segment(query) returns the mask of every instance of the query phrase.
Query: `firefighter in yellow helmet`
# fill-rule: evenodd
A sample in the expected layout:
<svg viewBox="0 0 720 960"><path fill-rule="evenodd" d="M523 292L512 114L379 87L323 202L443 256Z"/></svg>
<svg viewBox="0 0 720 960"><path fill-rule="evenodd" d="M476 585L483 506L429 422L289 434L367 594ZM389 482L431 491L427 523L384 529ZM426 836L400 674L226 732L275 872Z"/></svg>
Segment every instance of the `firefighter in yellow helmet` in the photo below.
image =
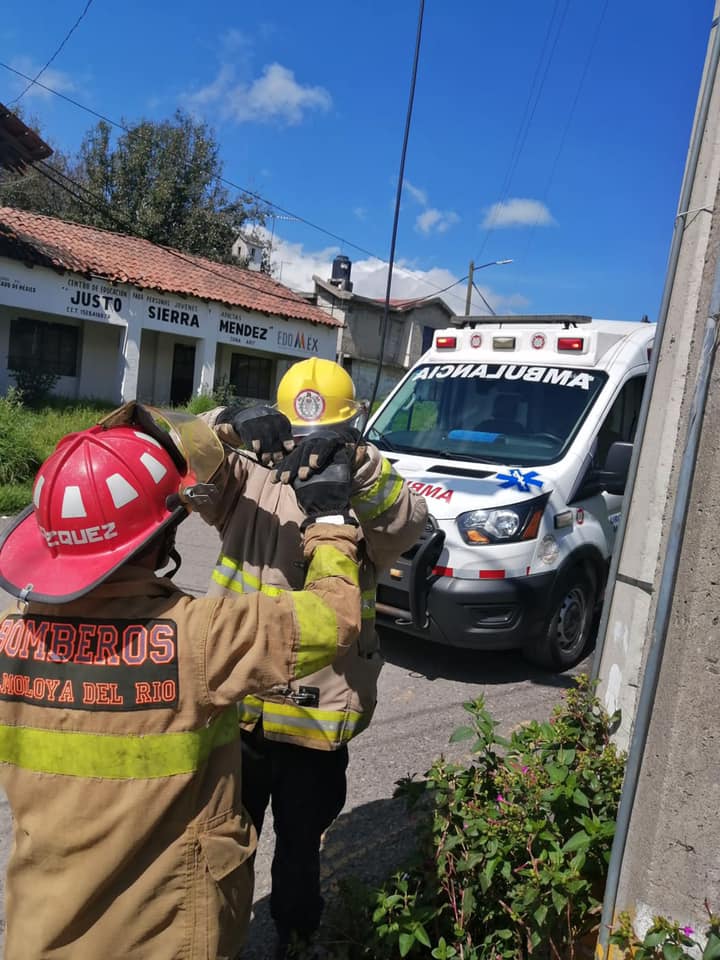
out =
<svg viewBox="0 0 720 960"><path fill-rule="evenodd" d="M364 411L347 371L331 360L309 359L292 365L277 385L277 405L220 409L204 415L232 450L228 455L234 481L224 489L220 503L201 513L220 530L222 551L211 579L210 594L230 594L257 591L280 595L301 585L303 573L301 531L306 520L295 492L301 490L305 503L313 501L312 487L322 475L328 484L340 462L350 463L352 471L351 508L362 534L359 547L362 620L361 635L346 655L298 683L269 689L261 696L247 696L240 708L243 758L243 802L260 833L266 809L271 804L276 840L272 871L271 911L278 935L276 958L289 957L290 943L310 940L319 923L323 904L320 889L319 855L321 836L345 805L348 742L368 726L376 703L377 680L382 664L375 627L376 569L390 565L419 538L427 518L426 502L412 492L381 453L358 433Z"/></svg>

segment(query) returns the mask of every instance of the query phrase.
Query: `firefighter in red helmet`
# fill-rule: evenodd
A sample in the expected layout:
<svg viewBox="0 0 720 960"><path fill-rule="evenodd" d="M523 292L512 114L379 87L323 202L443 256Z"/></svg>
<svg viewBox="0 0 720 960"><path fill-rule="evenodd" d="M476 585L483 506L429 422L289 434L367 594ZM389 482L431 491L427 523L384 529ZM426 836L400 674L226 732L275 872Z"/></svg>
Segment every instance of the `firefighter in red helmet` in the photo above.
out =
<svg viewBox="0 0 720 960"><path fill-rule="evenodd" d="M257 839L240 801L240 753L235 702L251 692L287 684L329 662L355 639L360 625L356 526L347 522L350 473L335 470L331 484L315 483L303 528L304 590L280 595L195 599L157 574L174 554L174 533L191 503L211 499L226 467L217 437L195 418L164 418L131 404L92 429L66 437L37 473L32 503L0 541L0 584L18 598L17 608L0 615L0 777L14 817L14 842L6 879L6 960L77 960L102 957L141 960L232 960L241 948L252 899L252 855Z"/></svg>

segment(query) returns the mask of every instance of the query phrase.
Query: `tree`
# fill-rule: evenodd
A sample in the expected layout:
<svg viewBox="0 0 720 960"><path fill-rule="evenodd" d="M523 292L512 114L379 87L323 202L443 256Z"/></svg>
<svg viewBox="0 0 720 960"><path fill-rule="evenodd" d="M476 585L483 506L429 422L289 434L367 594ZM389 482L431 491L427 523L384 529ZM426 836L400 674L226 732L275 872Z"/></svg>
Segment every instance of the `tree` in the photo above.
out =
<svg viewBox="0 0 720 960"><path fill-rule="evenodd" d="M144 120L129 126L115 141L110 125L102 120L86 134L76 157L62 158L62 169L75 183L64 180L65 190L48 181L45 174L62 178L42 167L23 183L0 182L0 203L13 205L112 230L129 233L165 245L222 262L230 262L232 244L246 221L264 222L264 211L247 195L233 200L220 179L222 171L218 145L209 127L179 110L172 119L158 122Z"/></svg>
<svg viewBox="0 0 720 960"><path fill-rule="evenodd" d="M0 169L0 206L7 206L53 216L72 219L71 215L72 201L66 189L57 183L66 183L59 174L55 174L48 170L46 163L41 163L36 166L28 167L24 174L14 173ZM70 159L55 147L48 162L57 170L66 175L70 173ZM39 134L38 124L36 120L24 118L20 109L16 112L27 125Z"/></svg>

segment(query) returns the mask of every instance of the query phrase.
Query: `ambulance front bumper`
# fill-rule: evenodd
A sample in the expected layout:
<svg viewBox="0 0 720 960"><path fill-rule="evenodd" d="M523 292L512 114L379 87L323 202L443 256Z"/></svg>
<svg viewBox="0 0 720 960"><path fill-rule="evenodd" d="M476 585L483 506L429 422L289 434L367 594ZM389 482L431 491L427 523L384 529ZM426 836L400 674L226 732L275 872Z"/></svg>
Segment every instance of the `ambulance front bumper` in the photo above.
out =
<svg viewBox="0 0 720 960"><path fill-rule="evenodd" d="M555 572L526 577L479 581L440 576L428 583L426 593L426 616L423 623L413 622L410 612L409 593L402 581L385 573L379 576L376 611L379 626L447 645L471 649L502 650L521 647L543 629L549 614L549 604Z"/></svg>

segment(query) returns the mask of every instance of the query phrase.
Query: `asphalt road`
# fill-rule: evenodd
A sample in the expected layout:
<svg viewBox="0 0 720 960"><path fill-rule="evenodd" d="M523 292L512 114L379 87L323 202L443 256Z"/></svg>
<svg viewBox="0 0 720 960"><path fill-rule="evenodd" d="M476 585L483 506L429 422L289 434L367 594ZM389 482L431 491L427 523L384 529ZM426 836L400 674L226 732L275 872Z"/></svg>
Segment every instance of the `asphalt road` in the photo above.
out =
<svg viewBox="0 0 720 960"><path fill-rule="evenodd" d="M394 634L383 636L383 654L387 663L380 676L378 707L371 727L350 745L347 805L326 836L323 857L323 885L330 898L339 879L352 876L367 880L380 879L394 868L412 843L412 830L401 801L392 799L395 783L402 777L423 774L439 754L461 760L466 744L449 745L450 733L464 721L463 703L482 695L504 734L527 720L547 717L571 681L567 675L549 675L526 663L518 653L480 654L411 641ZM187 591L202 594L218 553L218 535L194 516L181 526L178 543L185 561L175 580ZM272 928L268 910L269 879L272 850L272 820L267 820L256 858L256 886L253 916L243 960L267 960L272 954ZM3 881L11 834L11 819L5 797L0 797L0 867ZM12 600L0 590L0 607L5 608ZM0 941L4 927L4 908L0 917ZM587 660L576 671L590 668Z"/></svg>

